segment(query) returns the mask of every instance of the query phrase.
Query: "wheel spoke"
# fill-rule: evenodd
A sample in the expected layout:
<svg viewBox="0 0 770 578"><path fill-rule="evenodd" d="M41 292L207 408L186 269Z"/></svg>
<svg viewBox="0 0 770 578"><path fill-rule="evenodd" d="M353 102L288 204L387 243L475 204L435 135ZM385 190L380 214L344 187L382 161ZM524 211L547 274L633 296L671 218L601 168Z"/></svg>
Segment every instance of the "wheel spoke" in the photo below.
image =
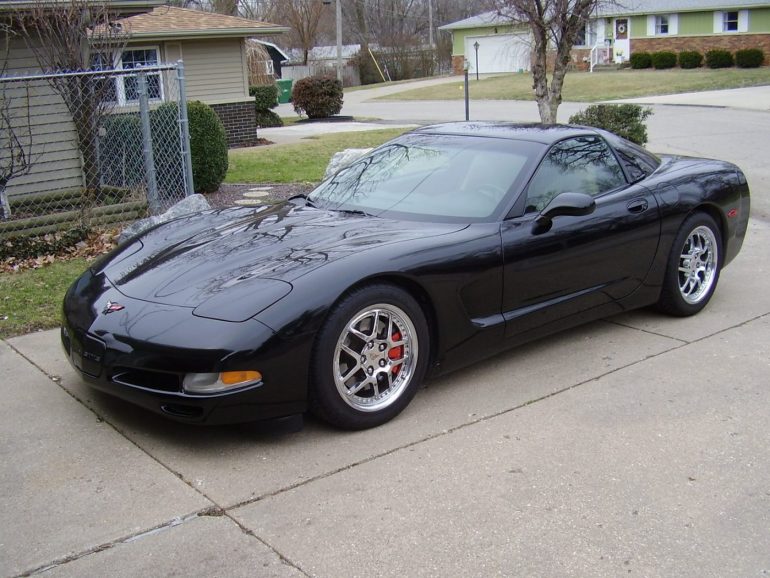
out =
<svg viewBox="0 0 770 578"><path fill-rule="evenodd" d="M361 369L361 367L360 363L356 362L356 363L344 376L340 374L340 379L341 379L343 383L345 383L357 372Z"/></svg>
<svg viewBox="0 0 770 578"><path fill-rule="evenodd" d="M367 376L367 378L363 380L355 386L347 390L347 396L353 396L363 389L368 385L370 385L371 380Z"/></svg>
<svg viewBox="0 0 770 578"><path fill-rule="evenodd" d="M361 353L355 351L345 344L340 345L340 349L346 353L351 357L358 362L358 358L360 357Z"/></svg>

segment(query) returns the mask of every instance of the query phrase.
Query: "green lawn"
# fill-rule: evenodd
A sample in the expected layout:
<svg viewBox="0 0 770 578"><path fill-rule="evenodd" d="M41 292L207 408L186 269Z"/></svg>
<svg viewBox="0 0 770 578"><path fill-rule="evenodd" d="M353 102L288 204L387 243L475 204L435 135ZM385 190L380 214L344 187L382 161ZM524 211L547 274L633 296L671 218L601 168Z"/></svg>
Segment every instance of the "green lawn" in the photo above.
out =
<svg viewBox="0 0 770 578"><path fill-rule="evenodd" d="M38 329L50 329L58 326L60 322L62 299L68 287L88 265L87 259L75 259L64 261L58 261L41 268L13 274L0 274L0 339L31 332Z"/></svg>
<svg viewBox="0 0 770 578"><path fill-rule="evenodd" d="M566 76L563 94L564 101L589 102L646 96L744 87L770 84L770 66L756 69L740 69L736 68L715 70L705 69L683 70L679 69L665 70L624 70L616 72L571 72ZM470 98L476 100L534 100L531 74L525 73L483 78L477 81L471 75L470 86ZM456 82L403 91L393 95L382 97L377 100L459 100L464 98L462 77L458 77Z"/></svg>
<svg viewBox="0 0 770 578"><path fill-rule="evenodd" d="M365 148L374 147L403 133L407 129L399 128L372 131L337 133L306 139L299 143L231 150L229 154L229 168L225 179L226 183L313 183L321 180L329 161L334 153L349 148Z"/></svg>

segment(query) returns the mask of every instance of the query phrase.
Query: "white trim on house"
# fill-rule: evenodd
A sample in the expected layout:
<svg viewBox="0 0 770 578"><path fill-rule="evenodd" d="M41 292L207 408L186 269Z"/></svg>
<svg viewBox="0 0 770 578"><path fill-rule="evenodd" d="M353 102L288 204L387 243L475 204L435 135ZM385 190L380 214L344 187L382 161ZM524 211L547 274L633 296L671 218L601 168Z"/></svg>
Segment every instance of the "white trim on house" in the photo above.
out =
<svg viewBox="0 0 770 578"><path fill-rule="evenodd" d="M678 14L651 14L647 16L647 36L670 36L678 34Z"/></svg>
<svg viewBox="0 0 770 578"><path fill-rule="evenodd" d="M749 26L749 10L723 10L723 11L714 11L713 28L713 32L716 34L728 34L733 33L748 32ZM727 26L726 15L731 12L737 12L737 30L730 30L726 29Z"/></svg>
<svg viewBox="0 0 770 578"><path fill-rule="evenodd" d="M133 68L124 68L123 58L126 53L137 51L145 51L154 50L156 55L154 65L162 63L160 45L129 45L123 49L121 53L118 57L115 66L116 70L133 70ZM126 81L135 77L131 75L121 75L116 78L116 90L118 105L121 106L138 102L138 98L128 98L126 94ZM148 73L148 81L150 77L157 78L158 96L150 96L150 101L160 102L164 101L165 97L164 82L163 84L160 72ZM148 82L148 92L151 87Z"/></svg>

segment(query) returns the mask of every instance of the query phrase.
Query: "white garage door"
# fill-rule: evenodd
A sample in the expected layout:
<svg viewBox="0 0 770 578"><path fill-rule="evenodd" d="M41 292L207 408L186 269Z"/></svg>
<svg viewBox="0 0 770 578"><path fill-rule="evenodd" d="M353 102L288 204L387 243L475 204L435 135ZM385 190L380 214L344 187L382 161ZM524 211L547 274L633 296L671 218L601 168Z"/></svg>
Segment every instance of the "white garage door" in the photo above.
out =
<svg viewBox="0 0 770 578"><path fill-rule="evenodd" d="M470 62L470 72L476 72L476 51L475 44L478 43L478 73L515 72L522 70L530 70L530 49L528 35L505 34L501 35L474 37L465 37L465 58Z"/></svg>

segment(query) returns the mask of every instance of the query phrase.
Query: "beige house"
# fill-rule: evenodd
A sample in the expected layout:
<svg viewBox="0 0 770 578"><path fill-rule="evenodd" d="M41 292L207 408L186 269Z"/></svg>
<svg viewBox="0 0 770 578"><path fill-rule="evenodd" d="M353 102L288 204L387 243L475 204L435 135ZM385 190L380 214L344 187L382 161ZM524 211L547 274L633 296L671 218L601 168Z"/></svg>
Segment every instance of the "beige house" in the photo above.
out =
<svg viewBox="0 0 770 578"><path fill-rule="evenodd" d="M253 146L257 140L257 128L253 97L249 97L249 87L246 38L254 36L262 37L280 34L289 30L285 27L237 17L168 6L160 6L147 13L124 18L120 22L132 35L118 66L131 66L183 60L185 69L187 100L201 100L214 108L225 126L229 147Z"/></svg>
<svg viewBox="0 0 770 578"><path fill-rule="evenodd" d="M246 37L282 34L288 28L236 17L160 5L160 0L112 0L109 7L126 16L118 21L130 34L130 40L114 67L121 69L184 60L187 100L200 100L212 106L225 125L229 146L250 146L257 142L257 130L253 98L249 96L248 72L246 58ZM23 137L34 142L29 151L34 162L29 173L12 179L7 188L8 197L24 198L58 191L79 190L84 186L83 161L74 124L65 104L52 90L45 80L15 83L8 78L39 73L39 66L32 51L17 37L0 32L2 44L3 78L0 87L3 96L24 107L24 116L29 118ZM118 80L114 96L117 102L116 113L137 108L137 98L128 75ZM152 101L159 104L179 91L169 85L174 80L172 74L156 75L156 79L148 78ZM18 13L28 6L37 6L37 1L12 1L0 3L0 13L11 10ZM4 146L0 158L8 153Z"/></svg>
<svg viewBox="0 0 770 578"><path fill-rule="evenodd" d="M11 180L6 191L9 197L78 189L83 186L82 160L77 145L77 134L70 114L61 98L55 94L45 80L26 82L11 82L10 78L40 73L40 68L34 54L21 38L3 29L0 33L0 62L4 82L0 83L0 94L22 126L19 135L23 141L33 143L26 149L34 162L30 171ZM165 0L111 0L110 10L129 16L148 11ZM35 0L6 0L0 3L0 19L9 13L16 15L23 14L26 9L66 2L69 0L51 0L47 2ZM4 167L10 150L4 146L0 148L0 160Z"/></svg>

